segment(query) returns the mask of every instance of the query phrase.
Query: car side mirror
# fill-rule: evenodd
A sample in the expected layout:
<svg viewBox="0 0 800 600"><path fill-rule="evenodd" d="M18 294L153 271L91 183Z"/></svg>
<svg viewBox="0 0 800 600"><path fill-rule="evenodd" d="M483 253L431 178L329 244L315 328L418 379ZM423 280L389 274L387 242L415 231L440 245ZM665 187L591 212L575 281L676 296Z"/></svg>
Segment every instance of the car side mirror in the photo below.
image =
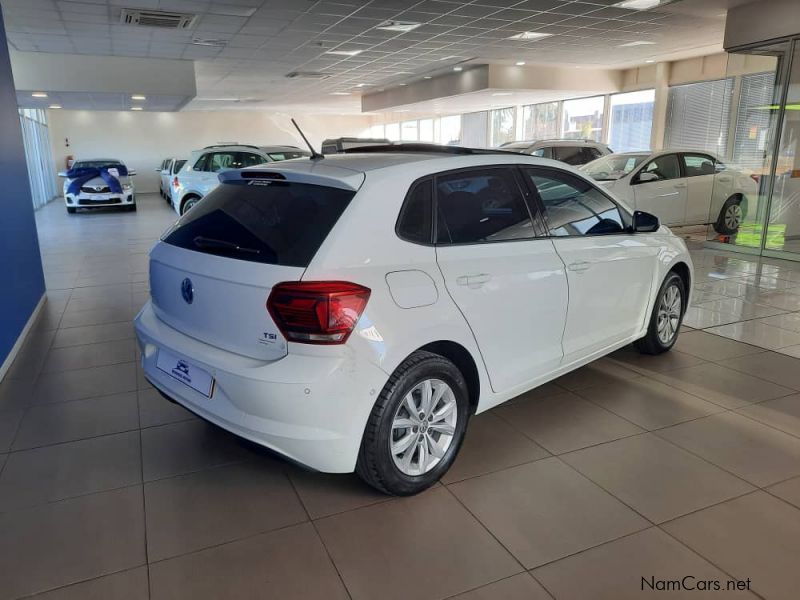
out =
<svg viewBox="0 0 800 600"><path fill-rule="evenodd" d="M658 217L652 214L642 211L636 211L633 213L632 228L635 233L648 233L658 231L660 224Z"/></svg>
<svg viewBox="0 0 800 600"><path fill-rule="evenodd" d="M660 179L658 175L654 173L650 172L643 172L638 175L636 183L644 183L657 181Z"/></svg>

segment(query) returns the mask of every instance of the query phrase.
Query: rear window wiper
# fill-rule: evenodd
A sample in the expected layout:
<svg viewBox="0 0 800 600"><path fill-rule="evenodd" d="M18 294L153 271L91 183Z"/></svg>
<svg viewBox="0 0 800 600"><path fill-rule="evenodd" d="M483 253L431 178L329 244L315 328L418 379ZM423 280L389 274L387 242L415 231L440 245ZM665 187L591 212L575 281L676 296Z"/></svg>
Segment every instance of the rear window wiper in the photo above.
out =
<svg viewBox="0 0 800 600"><path fill-rule="evenodd" d="M243 247L233 242L201 236L197 236L193 240L194 245L201 249L218 250L225 250L253 254L261 254L260 250L251 248Z"/></svg>

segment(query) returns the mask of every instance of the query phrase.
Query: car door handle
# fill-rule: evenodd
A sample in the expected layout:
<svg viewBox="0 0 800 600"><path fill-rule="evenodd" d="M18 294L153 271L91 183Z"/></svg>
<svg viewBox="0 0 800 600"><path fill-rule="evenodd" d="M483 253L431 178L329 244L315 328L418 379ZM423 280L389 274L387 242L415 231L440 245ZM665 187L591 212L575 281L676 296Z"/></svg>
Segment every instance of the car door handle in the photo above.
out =
<svg viewBox="0 0 800 600"><path fill-rule="evenodd" d="M458 285L470 287L479 287L490 280L491 276L489 274L482 273L478 274L463 275L456 278L456 282Z"/></svg>
<svg viewBox="0 0 800 600"><path fill-rule="evenodd" d="M675 189L680 189L685 188L687 187L687 183L683 182L685 183L676 183L674 186Z"/></svg>
<svg viewBox="0 0 800 600"><path fill-rule="evenodd" d="M578 261L568 265L568 270L575 272L583 272L590 268L591 263L587 261Z"/></svg>

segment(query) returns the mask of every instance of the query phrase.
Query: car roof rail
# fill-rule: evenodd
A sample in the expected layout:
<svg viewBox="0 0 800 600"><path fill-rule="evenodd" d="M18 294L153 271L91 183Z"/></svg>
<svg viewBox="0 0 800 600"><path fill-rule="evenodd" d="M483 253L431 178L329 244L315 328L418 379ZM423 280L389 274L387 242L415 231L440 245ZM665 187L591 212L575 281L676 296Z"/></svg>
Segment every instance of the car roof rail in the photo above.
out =
<svg viewBox="0 0 800 600"><path fill-rule="evenodd" d="M495 149L473 148L458 146L447 146L430 143L394 143L396 144L376 145L359 147L344 149L342 152L346 154L363 153L408 153L406 152L435 153L457 155L507 154L517 154L519 153L499 148Z"/></svg>
<svg viewBox="0 0 800 600"><path fill-rule="evenodd" d="M223 143L213 144L205 147L202 149L210 149L224 147L229 147L233 146L250 148L259 149L259 146L248 144L242 144L235 142L229 143Z"/></svg>

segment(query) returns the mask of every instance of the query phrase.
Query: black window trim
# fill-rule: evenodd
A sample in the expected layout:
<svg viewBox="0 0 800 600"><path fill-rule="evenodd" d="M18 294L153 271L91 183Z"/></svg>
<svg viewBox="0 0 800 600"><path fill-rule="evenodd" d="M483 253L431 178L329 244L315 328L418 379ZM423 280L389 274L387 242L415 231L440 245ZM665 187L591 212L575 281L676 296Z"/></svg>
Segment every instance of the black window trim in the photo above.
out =
<svg viewBox="0 0 800 600"><path fill-rule="evenodd" d="M407 191L400 209L395 225L395 233L399 239L412 244L431 247L434 246L436 224L435 221L436 212L435 203L435 188L433 175L426 175L412 182ZM417 187L427 182L431 184L431 204L430 208L431 212L431 224L427 242L422 242L410 239L401 234L401 223L411 201L412 194L416 191Z"/></svg>
<svg viewBox="0 0 800 600"><path fill-rule="evenodd" d="M649 158L640 165L630 179L630 185L638 185L642 183L652 183L650 182L642 182L638 181L638 177L647 165L659 158L670 155L675 155L679 168L679 175L678 179L686 177L682 157L680 156L681 152L674 151L672 152L665 152L661 153L657 156ZM663 179L657 181L671 181L674 179Z"/></svg>
<svg viewBox="0 0 800 600"><path fill-rule="evenodd" d="M688 178L700 176L715 175L718 173L717 168L717 164L720 162L713 156L706 152L698 151L697 152L691 151L683 151L678 153L679 157L679 163L683 178ZM705 157L711 162L714 167L714 173L699 175L689 175L687 169L685 161L686 155Z"/></svg>
<svg viewBox="0 0 800 600"><path fill-rule="evenodd" d="M542 239L549 239L553 240L577 238L601 237L605 238L617 235L631 235L635 233L632 228L632 215L603 189L588 179L579 176L569 171L546 166L520 164L518 168L522 174L525 184L531 191L531 201L536 203L536 207L543 223L543 230ZM550 235L545 206L538 191L533 183L525 173L526 170L533 170L547 173L548 172L562 173L585 182L593 189L609 200L618 210L625 227L623 231L616 233L594 234L577 234L561 236Z"/></svg>

